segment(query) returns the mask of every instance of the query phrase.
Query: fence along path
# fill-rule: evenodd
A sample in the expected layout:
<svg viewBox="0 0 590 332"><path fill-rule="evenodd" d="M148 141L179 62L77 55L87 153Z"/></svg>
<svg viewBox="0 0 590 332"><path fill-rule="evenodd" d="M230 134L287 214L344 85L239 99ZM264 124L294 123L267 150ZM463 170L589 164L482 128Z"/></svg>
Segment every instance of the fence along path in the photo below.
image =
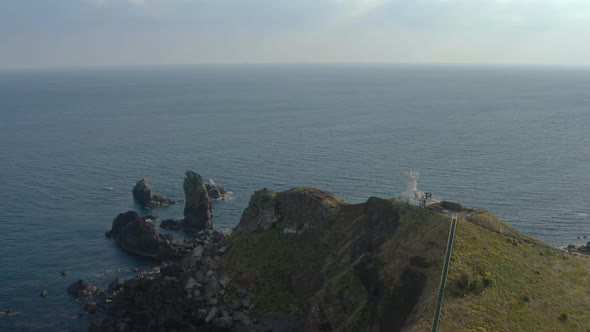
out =
<svg viewBox="0 0 590 332"><path fill-rule="evenodd" d="M435 310L433 323L432 328L432 332L437 332L439 324L440 316L446 285L446 281L447 279L454 241L458 218L458 214L453 214L448 238L445 258L443 267L437 300Z"/></svg>

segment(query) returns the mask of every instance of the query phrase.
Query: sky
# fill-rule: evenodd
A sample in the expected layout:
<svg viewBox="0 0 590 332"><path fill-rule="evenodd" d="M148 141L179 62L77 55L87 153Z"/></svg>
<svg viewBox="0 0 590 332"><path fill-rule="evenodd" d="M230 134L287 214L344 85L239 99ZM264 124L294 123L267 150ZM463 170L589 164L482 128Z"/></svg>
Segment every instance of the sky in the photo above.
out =
<svg viewBox="0 0 590 332"><path fill-rule="evenodd" d="M0 0L0 69L132 65L224 63L410 63L590 65L590 0Z"/></svg>

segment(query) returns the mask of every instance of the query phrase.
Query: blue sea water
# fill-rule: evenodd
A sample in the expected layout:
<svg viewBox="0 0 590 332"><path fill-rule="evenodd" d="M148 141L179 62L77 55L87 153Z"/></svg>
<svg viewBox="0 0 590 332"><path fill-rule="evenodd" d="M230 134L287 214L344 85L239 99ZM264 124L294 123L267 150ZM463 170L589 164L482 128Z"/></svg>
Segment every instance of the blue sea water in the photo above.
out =
<svg viewBox="0 0 590 332"><path fill-rule="evenodd" d="M147 175L156 192L181 199L184 170L192 169L234 191L233 200L214 202L214 221L216 228L229 229L236 224L253 191L265 187L281 190L300 185L320 187L352 202L365 201L369 196L394 197L405 188L400 173L413 167L421 172L419 187L453 201L492 210L517 229L557 245L583 242L576 237L590 233L590 70L567 68L365 65L239 65L233 66L175 66L171 67L8 71L0 72L0 310L22 309L20 316L0 316L0 330L63 330L84 328L87 320L74 317L82 309L64 291L76 279L86 279L105 287L116 275L131 275L130 268L148 269L153 263L124 253L103 235L117 214L135 208L130 190L137 179ZM153 211L164 218L182 216L182 205ZM47 298L38 297L41 290L50 292ZM66 278L58 274L63 270L71 272Z"/></svg>

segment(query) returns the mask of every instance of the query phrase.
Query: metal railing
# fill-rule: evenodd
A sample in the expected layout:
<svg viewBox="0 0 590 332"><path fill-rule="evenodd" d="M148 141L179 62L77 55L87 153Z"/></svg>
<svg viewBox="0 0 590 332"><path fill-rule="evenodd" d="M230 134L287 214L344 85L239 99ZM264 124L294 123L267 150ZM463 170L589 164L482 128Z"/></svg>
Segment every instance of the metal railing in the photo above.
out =
<svg viewBox="0 0 590 332"><path fill-rule="evenodd" d="M437 332L439 324L441 310L446 286L446 282L448 274L453 247L454 241L458 218L457 213L452 215L451 225L448 238L445 259L443 267L437 300L434 314L434 318L432 328L432 332Z"/></svg>

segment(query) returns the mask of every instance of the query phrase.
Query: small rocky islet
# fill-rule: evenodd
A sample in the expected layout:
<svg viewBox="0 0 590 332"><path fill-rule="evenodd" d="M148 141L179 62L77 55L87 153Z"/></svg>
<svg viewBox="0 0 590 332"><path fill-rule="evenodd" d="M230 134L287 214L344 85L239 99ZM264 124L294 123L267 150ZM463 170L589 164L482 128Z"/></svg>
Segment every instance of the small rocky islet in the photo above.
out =
<svg viewBox="0 0 590 332"><path fill-rule="evenodd" d="M578 299L567 293L576 279L548 266L585 266L589 264L580 255L559 250L514 230L483 209L475 210L445 201L432 209L418 208L395 200L372 197L363 203L349 204L330 193L313 188L300 187L278 192L266 188L255 192L231 236L213 229L212 199L201 176L192 171L187 171L183 186L185 193L184 219L163 221L161 227L187 231L187 238L180 241L168 235L159 234L151 221L155 216L141 216L132 210L117 216L107 234L122 250L159 261L160 265L129 279L115 278L105 290L80 280L68 287L68 293L83 305L85 312L100 314L102 322L89 328L95 331L424 331L430 326L449 224L448 212L461 214L456 252L457 257L447 283L446 311L440 326L453 330L472 325L452 317L472 305L481 308L480 297L487 292L506 294L521 291L522 286L504 283L500 275L510 263L502 259L495 260L495 251L513 252L514 257L535 265L534 277L539 286L532 285L539 293L554 286L550 281L559 278L560 284L569 285L564 292L544 300L558 308L565 299L576 302L575 309L584 312L585 299ZM582 324L580 312L571 312L567 320L542 317L545 330L558 330L566 324ZM473 317L484 321L490 316L484 313ZM536 261L528 259L533 253L540 256Z"/></svg>
<svg viewBox="0 0 590 332"><path fill-rule="evenodd" d="M133 188L132 192L134 200L139 204L142 208L147 210L170 205L175 204L180 204L184 201L180 200L174 200L162 195L154 194L148 181L147 177L144 177L138 180Z"/></svg>

